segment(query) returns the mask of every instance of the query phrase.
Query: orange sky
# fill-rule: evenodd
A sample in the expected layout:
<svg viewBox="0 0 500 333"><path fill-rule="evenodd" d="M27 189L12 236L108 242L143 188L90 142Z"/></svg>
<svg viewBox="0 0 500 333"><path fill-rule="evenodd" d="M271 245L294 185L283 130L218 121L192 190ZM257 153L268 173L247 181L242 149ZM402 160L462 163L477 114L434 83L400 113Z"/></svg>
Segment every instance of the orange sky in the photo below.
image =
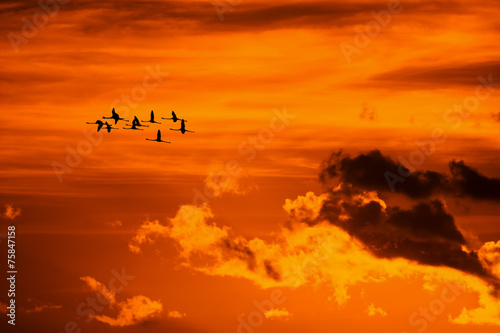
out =
<svg viewBox="0 0 500 333"><path fill-rule="evenodd" d="M0 210L3 235L10 224L17 226L18 278L18 316L15 331L64 332L67 322L84 332L332 332L495 332L500 328L500 302L490 290L500 275L500 211L498 207L499 179L500 76L498 7L495 1L383 1L316 2L312 1L219 1L217 9L211 1L49 1L42 16L42 6L34 1L5 1L0 4L2 35L0 53L0 143ZM329 203L362 207L372 201L389 217L394 206L406 209L438 199L468 245L462 249L489 271L487 277L453 264L430 265L407 254L389 256L349 227L346 210L335 221L326 213ZM389 186L375 189L361 181L353 195L334 201L349 181L338 177L322 183L319 179L323 161L339 150L352 158L376 150L392 161L411 160L420 142L429 142L437 131L444 137L415 169L437 171L450 181L449 161L460 160L486 177L491 187L480 186L490 197L443 188L425 197L391 193ZM147 120L152 109L159 123L140 131L124 131L121 120L111 134L87 124L110 114L113 107L124 118ZM123 269L132 277L119 293L109 289L110 282ZM169 131L181 125L163 119L173 111L187 120L186 127L195 134ZM98 294L107 303L92 315L85 302ZM147 142L159 128L168 144ZM0 312L5 312L6 292L0 292ZM431 307L437 314L426 317L418 311ZM258 308L272 301L273 311ZM2 253L7 253L4 238L0 238ZM447 243L430 236L428 242ZM359 37L366 28L372 36ZM420 237L418 228L408 238Z"/></svg>

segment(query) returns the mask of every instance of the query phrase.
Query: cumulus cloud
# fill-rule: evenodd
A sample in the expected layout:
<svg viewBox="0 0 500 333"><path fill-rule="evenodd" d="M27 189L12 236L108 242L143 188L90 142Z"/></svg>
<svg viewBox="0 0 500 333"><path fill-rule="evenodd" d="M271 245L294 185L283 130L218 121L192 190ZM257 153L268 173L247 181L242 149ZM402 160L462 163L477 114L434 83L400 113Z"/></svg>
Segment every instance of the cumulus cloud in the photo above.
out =
<svg viewBox="0 0 500 333"><path fill-rule="evenodd" d="M170 226L163 225L157 220L152 222L148 220L141 226L136 235L129 244L129 248L132 252L139 253L141 250L141 245L148 243L153 244L156 237L170 237L177 240L181 250L181 254L184 258L188 258L194 253L200 252L207 253L211 255L220 256L221 252L212 246L227 237L227 227L220 228L213 224L205 223L214 216L207 204L200 207L188 205L181 206L176 216L170 220Z"/></svg>
<svg viewBox="0 0 500 333"><path fill-rule="evenodd" d="M324 201L327 197L326 193L317 197L313 192L309 192L304 196L300 196L294 200L286 199L283 208L289 215L292 219L297 221L304 222L314 220L316 220L319 215L319 213Z"/></svg>
<svg viewBox="0 0 500 333"><path fill-rule="evenodd" d="M185 222L180 219L181 213L169 221L172 225L163 227L169 229L177 228L177 233L160 233L178 242L182 256L186 261L185 267L210 275L246 278L262 288L287 287L292 289L307 285L324 284L331 285L334 299L339 305L343 305L350 299L349 288L359 283L382 282L395 277L403 278L418 277L425 279L426 284L422 286L422 290L430 290L427 285L451 281L469 291L479 295L480 307L468 310L451 320L456 323L478 321L480 316L485 321L500 324L496 310L500 305L492 292L493 287L487 280L463 271L443 266L418 265L415 261L399 257L385 258L374 255L372 249L361 241L351 236L348 232L326 220L312 224L294 220L290 227L283 227L275 242L267 242L258 238L248 240L240 236L233 236L228 227L218 227L213 224L213 213L208 214L208 207L198 207L186 206L180 209L191 210L194 224L212 231L211 241L195 247L194 243L182 241L188 237L193 236L196 230L183 227ZM312 211L310 203L321 199L315 199L309 194L309 199L299 198L288 205L309 213L309 220L317 219L323 206ZM188 259L197 252L203 252L210 260L204 260L202 264L193 262ZM445 239L460 239L459 235L444 228L442 234L435 237ZM356 195L366 205L380 200L372 194L364 196ZM372 313L383 315L377 307L373 307ZM300 220L307 219L307 214L300 214ZM442 207L438 205L434 208L439 211ZM323 200L325 206L328 200ZM300 201L305 207L300 207Z"/></svg>
<svg viewBox="0 0 500 333"><path fill-rule="evenodd" d="M434 199L416 202L411 208L400 208L381 198L378 191L369 186L369 190L359 186L365 176L376 184L367 168L363 168L363 163L351 159L334 166L330 164L325 177L340 176L352 183L342 183L325 193L318 195L310 192L293 200L287 199L283 207L288 214L288 222L281 226L274 239L268 240L257 238L248 239L233 233L230 227L216 223L216 218L208 205L198 206L182 205L175 216L165 223L145 221L131 242L131 250L137 252L144 246L152 244L157 237L169 238L177 244L184 267L209 275L244 278L264 289L277 287L294 289L302 286L324 284L331 287L333 299L340 307L350 300L349 289L358 283L378 283L394 278L420 278L425 281L421 289L430 293L437 288L431 286L451 282L478 296L479 307L465 310L459 315L449 319L457 324L475 322L500 324L499 314L500 305L496 296L498 288L498 244L485 243L481 249L474 249L457 225L444 200ZM383 309L370 304L366 315L388 315ZM388 160L375 150L368 159L374 158L387 164ZM443 184L449 183L449 179L443 176ZM422 186L416 185L421 194ZM415 181L422 181L419 176Z"/></svg>
<svg viewBox="0 0 500 333"><path fill-rule="evenodd" d="M283 227L275 242L267 242L258 238L248 240L243 237L231 235L229 227L218 227L212 222L213 216L208 207L183 206L180 211L191 211L192 225L179 217L188 216L180 212L170 221L171 225L162 227L176 232L160 232L178 243L181 254L186 261L186 267L211 275L239 277L248 279L264 288L283 286L293 288L322 281L335 281L334 292L335 300L341 305L350 298L347 291L348 287L357 283L380 280L395 276L405 276L411 272L424 274L427 266L419 266L410 261L393 256L389 258L376 257L368 246L341 228L325 220L312 225L296 220L291 227ZM313 210L310 203L323 199L313 198L313 194L309 194L309 199L299 198L285 206L309 213L309 219L316 219L322 207L317 207ZM205 241L201 243L194 242L191 238L196 237L197 231L206 234ZM202 253L205 257L202 263L189 260L196 253ZM368 205L375 203L380 206L377 201L369 201L373 194L364 197ZM307 213L300 214L300 220L307 219ZM446 234L439 236L446 240ZM303 207L299 206L302 201Z"/></svg>
<svg viewBox="0 0 500 333"><path fill-rule="evenodd" d="M482 245L478 252L478 256L482 263L489 269L491 273L500 279L500 241L495 242L487 242Z"/></svg>
<svg viewBox="0 0 500 333"><path fill-rule="evenodd" d="M16 208L11 204L6 204L4 205L5 211L1 216L7 219L13 220L17 217L21 215L21 210L20 208Z"/></svg>
<svg viewBox="0 0 500 333"><path fill-rule="evenodd" d="M108 303L110 309L118 310L118 313L116 317L112 317L105 315L96 315L96 319L111 326L117 326L121 327L134 325L150 321L158 317L163 310L161 302L157 301L153 301L146 296L140 295L129 298L124 301L118 302L116 299L116 294L108 289L105 285L93 278L88 276L79 278L89 286L91 290L99 294L101 300L103 300Z"/></svg>
<svg viewBox="0 0 500 333"><path fill-rule="evenodd" d="M284 309L280 309L276 308L265 312L264 314L267 319L283 319L287 320L291 318L293 316L292 315L288 310Z"/></svg>

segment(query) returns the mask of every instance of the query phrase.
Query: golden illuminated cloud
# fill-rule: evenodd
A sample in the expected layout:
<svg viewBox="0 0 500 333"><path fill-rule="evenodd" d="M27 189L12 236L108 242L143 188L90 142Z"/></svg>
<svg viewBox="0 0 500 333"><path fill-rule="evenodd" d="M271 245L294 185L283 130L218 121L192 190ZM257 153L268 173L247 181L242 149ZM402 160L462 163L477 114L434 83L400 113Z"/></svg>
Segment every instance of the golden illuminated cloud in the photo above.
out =
<svg viewBox="0 0 500 333"><path fill-rule="evenodd" d="M106 302L107 300L110 309L114 309L118 311L117 317L112 317L105 315L99 315L95 316L96 319L111 326L128 326L143 323L159 317L163 309L161 302L157 301L153 301L147 297L142 295L135 296L120 302L117 301L115 292L111 291L103 284L91 277L88 276L79 278L89 286L91 290L99 294Z"/></svg>
<svg viewBox="0 0 500 333"><path fill-rule="evenodd" d="M461 287L468 292L478 295L480 307L464 311L458 317L449 319L456 323L491 323L500 324L498 320L499 301L492 293L492 286L485 280L465 272L451 268L425 265L406 259L387 259L374 256L366 245L349 235L345 230L325 221L319 221L313 225L301 222L317 220L327 195L317 196L310 192L305 196L301 196L294 200L287 200L284 207L292 220L291 226L282 228L274 241L268 242L258 238L248 240L240 236L233 236L227 226L219 227L212 221L214 216L209 207L182 206L174 219L170 219L168 227L155 222L155 227L151 229L151 222L147 222L138 230L138 235L142 235L146 230L148 236L166 236L176 241L186 266L209 275L246 278L262 288L283 287L293 289L308 285L327 285L332 291L334 299L341 307L350 299L349 288L359 283L379 283L395 278L420 278L426 281L422 286L422 290L432 291L444 283L452 283ZM386 207L385 202L373 191L359 193L353 196L355 202L361 207L374 203ZM378 315L387 316L386 311L370 303L366 313L370 316ZM194 254L204 254L208 259L200 263L190 260ZM203 240L199 242L194 241L199 233L204 234ZM147 243L143 241L138 246Z"/></svg>
<svg viewBox="0 0 500 333"><path fill-rule="evenodd" d="M264 314L267 319L284 319L286 320L291 318L293 316L292 315L288 310L284 309L280 309L276 308L265 312Z"/></svg>

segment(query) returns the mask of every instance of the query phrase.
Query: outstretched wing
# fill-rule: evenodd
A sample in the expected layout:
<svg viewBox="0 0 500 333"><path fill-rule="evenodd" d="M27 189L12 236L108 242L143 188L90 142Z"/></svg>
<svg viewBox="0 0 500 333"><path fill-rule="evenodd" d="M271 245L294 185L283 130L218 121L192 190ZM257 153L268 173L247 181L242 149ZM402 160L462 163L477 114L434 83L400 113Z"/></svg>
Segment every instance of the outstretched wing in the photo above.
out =
<svg viewBox="0 0 500 333"><path fill-rule="evenodd" d="M160 141L161 141L161 132L159 129L157 132L157 140Z"/></svg>
<svg viewBox="0 0 500 333"><path fill-rule="evenodd" d="M98 121L97 123L98 125L97 132L99 132L103 126L104 125L102 121Z"/></svg>

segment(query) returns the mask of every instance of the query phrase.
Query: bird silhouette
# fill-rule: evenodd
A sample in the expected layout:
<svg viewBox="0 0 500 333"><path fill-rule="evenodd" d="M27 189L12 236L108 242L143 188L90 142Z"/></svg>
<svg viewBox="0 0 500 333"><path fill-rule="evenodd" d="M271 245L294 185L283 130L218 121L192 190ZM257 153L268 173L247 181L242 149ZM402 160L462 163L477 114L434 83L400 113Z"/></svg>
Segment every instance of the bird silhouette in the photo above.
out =
<svg viewBox="0 0 500 333"><path fill-rule="evenodd" d="M97 121L93 123L89 122L85 122L88 124L98 124L97 131L98 132L100 131L104 124L101 120L95 120Z"/></svg>
<svg viewBox="0 0 500 333"><path fill-rule="evenodd" d="M150 120L142 120L143 122L147 122L161 124L160 122L156 122L154 119L154 112L152 109L151 113Z"/></svg>
<svg viewBox="0 0 500 333"><path fill-rule="evenodd" d="M105 123L108 134L109 133L110 133L112 129L117 129L117 130L120 128L114 128L109 124L108 123L108 122Z"/></svg>
<svg viewBox="0 0 500 333"><path fill-rule="evenodd" d="M170 130L176 131L180 131L183 134L185 134L185 132L195 133L194 131L190 131L185 129L185 121L183 118L181 121L181 128L179 129L174 129L170 128Z"/></svg>
<svg viewBox="0 0 500 333"><path fill-rule="evenodd" d="M128 126L145 127L149 127L149 125L145 125L141 124L137 117L138 116L134 116L134 121L133 119L132 125L127 124L124 126Z"/></svg>
<svg viewBox="0 0 500 333"><path fill-rule="evenodd" d="M118 121L121 120L128 122L128 120L123 119L125 118L120 118L118 114L116 112L114 108L112 110L112 116L110 117L104 117L104 116L101 118L106 119L113 119L115 120L115 124L117 124Z"/></svg>
<svg viewBox="0 0 500 333"><path fill-rule="evenodd" d="M155 139L150 139L146 138L146 140L151 141L161 142L166 143L170 143L172 142L163 141L161 138L161 132L159 129L157 132L157 138Z"/></svg>
<svg viewBox="0 0 500 333"><path fill-rule="evenodd" d="M177 117L174 111L172 111L172 118L166 118L162 117L162 119L169 120L173 120L173 122L176 122L181 119Z"/></svg>
<svg viewBox="0 0 500 333"><path fill-rule="evenodd" d="M137 128L137 126L135 122L134 122L131 127L127 128L128 127L123 127L123 129L130 130L141 130L141 131L144 129ZM139 126L141 126L140 124Z"/></svg>

